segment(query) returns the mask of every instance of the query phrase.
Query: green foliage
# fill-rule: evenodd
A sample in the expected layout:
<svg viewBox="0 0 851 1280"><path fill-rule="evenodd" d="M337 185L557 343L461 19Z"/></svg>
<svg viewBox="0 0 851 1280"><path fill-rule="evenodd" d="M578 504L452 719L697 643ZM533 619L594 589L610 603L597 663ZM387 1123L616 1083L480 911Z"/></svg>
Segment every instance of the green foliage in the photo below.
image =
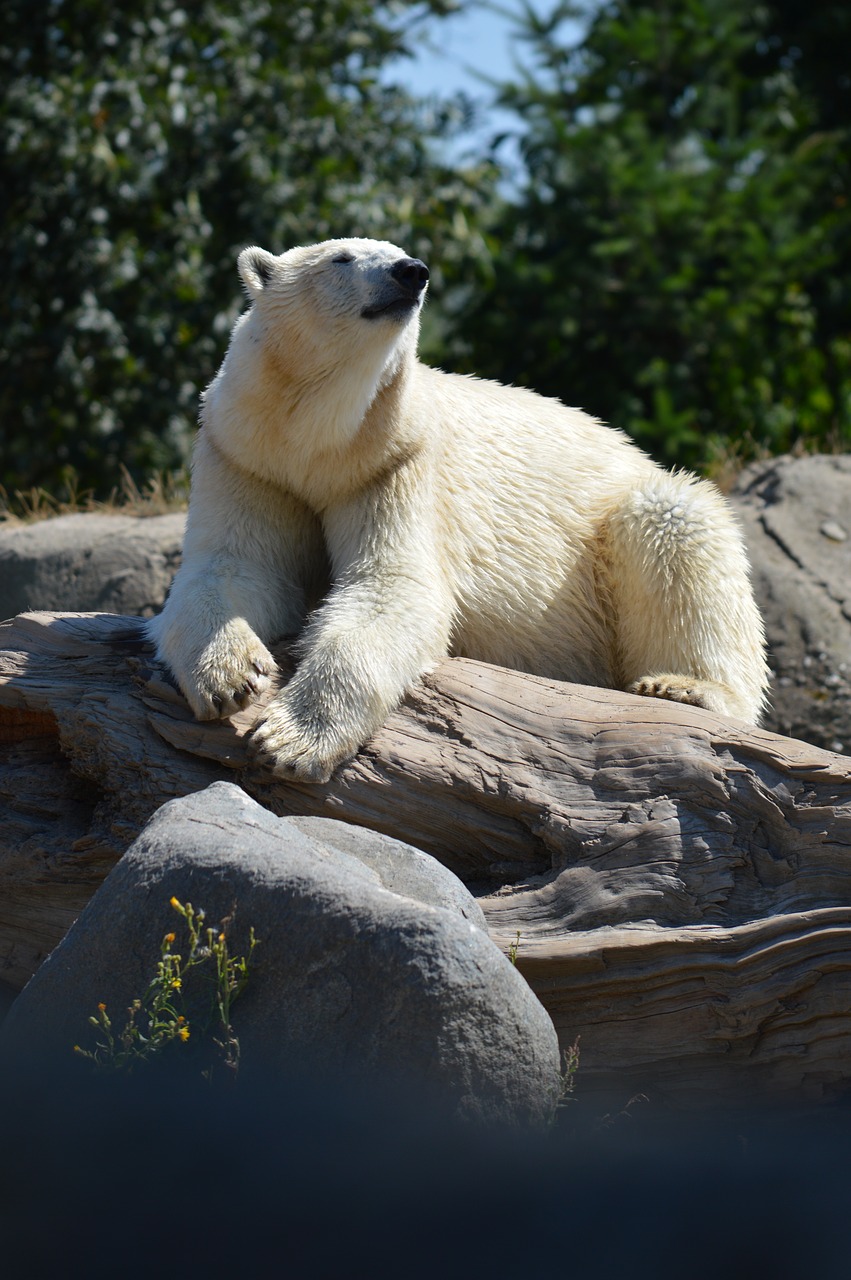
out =
<svg viewBox="0 0 851 1280"><path fill-rule="evenodd" d="M501 91L502 104L517 114L523 174L496 194L497 158L466 167L439 160L435 142L465 128L465 103L418 103L383 73L403 63L422 18L448 12L456 0L396 0L376 7L364 0L322 0L310 5L249 0L239 9L223 0L131 0L117 7L98 0L8 0L0 42L4 267L0 288L0 416L4 441L0 481L7 491L57 489L71 467L96 500L118 485L122 462L135 482L186 464L199 395L218 365L241 302L234 257L250 241L274 249L345 233L397 240L436 268L424 331L426 357L444 365L535 387L623 427L663 460L701 466L716 456L848 443L851 433L851 81L846 65L851 9L835 2L704 0L609 0L592 7L562 2L544 19L529 4L517 28L529 68ZM561 21L579 12L586 31L578 45L566 44Z"/></svg>
<svg viewBox="0 0 851 1280"><path fill-rule="evenodd" d="M558 35L559 21L577 10L564 3L545 21L529 9L521 26L535 70L502 91L502 102L520 115L526 177L491 219L493 279L490 289L460 301L449 329L456 367L535 387L623 427L663 460L700 465L734 439L745 456L750 446L782 451L798 440L822 444L851 439L851 209L848 204L851 148L847 62L848 10L832 4L808 10L790 0L748 7L735 0L614 0L597 8L581 43L568 48Z"/></svg>
<svg viewBox="0 0 851 1280"><path fill-rule="evenodd" d="M0 280L0 413L4 442L0 481L8 490L57 485L68 465L100 497L117 483L122 461L137 482L186 462L200 391L216 370L241 301L234 257L252 241L276 251L329 236L366 234L390 238L451 268L458 256L476 249L475 214L490 189L490 165L461 173L433 159L428 138L447 134L463 119L463 104L425 107L378 77L386 62L403 56L418 16L446 12L447 0L397 0L388 8L362 0L319 0L311 5L250 0L239 6L216 0L183 6L179 0L74 0L7 0L0 37L0 162L4 271Z"/></svg>
<svg viewBox="0 0 851 1280"><path fill-rule="evenodd" d="M178 938L174 932L167 933L162 940L156 972L143 996L132 1000L122 1029L115 1028L103 1001L88 1021L98 1034L92 1051L75 1044L74 1052L100 1069L130 1072L150 1062L172 1046L188 1045L193 1036L201 1042L201 1051L209 1060L202 1073L210 1081L219 1069L224 1069L226 1080L235 1081L239 1066L239 1043L231 1023L231 1008L247 985L251 960L257 943L252 928L249 932L248 956L231 957L226 936L226 921L219 927L205 927L205 913L172 897L169 904L184 919L189 941L186 956L173 950Z"/></svg>

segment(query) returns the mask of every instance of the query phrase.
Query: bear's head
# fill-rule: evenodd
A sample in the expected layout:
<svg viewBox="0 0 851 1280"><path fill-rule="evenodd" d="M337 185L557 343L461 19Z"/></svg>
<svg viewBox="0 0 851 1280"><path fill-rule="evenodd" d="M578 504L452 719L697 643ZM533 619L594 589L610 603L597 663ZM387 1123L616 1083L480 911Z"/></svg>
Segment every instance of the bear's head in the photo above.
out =
<svg viewBox="0 0 851 1280"><path fill-rule="evenodd" d="M223 365L202 397L202 422L220 440L241 441L241 456L251 455L255 469L288 484L294 483L290 471L283 480L281 442L288 441L287 459L312 456L318 447L339 447L356 438L367 412L379 393L404 388L403 372L415 363L420 314L430 273L424 264L388 242L351 238L295 248L278 256L258 247L245 248L238 257L238 271L252 304L236 321Z"/></svg>
<svg viewBox="0 0 851 1280"><path fill-rule="evenodd" d="M254 307L264 316L264 340L285 347L299 347L352 356L398 347L402 335L416 343L419 316L430 275L425 264L389 242L352 238L295 248L279 256L257 247L245 248L238 257L238 272Z"/></svg>

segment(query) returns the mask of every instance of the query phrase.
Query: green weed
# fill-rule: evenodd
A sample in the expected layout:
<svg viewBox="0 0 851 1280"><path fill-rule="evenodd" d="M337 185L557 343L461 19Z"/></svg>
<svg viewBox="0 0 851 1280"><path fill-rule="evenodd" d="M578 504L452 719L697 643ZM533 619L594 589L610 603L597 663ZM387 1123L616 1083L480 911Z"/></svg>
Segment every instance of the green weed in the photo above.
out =
<svg viewBox="0 0 851 1280"><path fill-rule="evenodd" d="M572 1045L561 1051L562 1068L561 1077L561 1090L559 1106L574 1100L574 1093L576 1085L576 1078L580 1063L579 1044L579 1037L577 1036Z"/></svg>
<svg viewBox="0 0 851 1280"><path fill-rule="evenodd" d="M240 1047L231 1022L232 1005L245 989L256 943L253 927L249 932L248 956L230 956L226 933L229 918L216 927L205 924L205 913L172 897L169 905L184 920L189 947L176 952L177 933L168 931L162 939L156 972L143 996L131 1001L123 1026L118 1030L102 1001L88 1021L98 1034L93 1050L74 1045L74 1052L101 1070L132 1072L171 1048L189 1045L190 1040L207 1062L201 1073L208 1081L223 1071L228 1079L235 1080L239 1069Z"/></svg>

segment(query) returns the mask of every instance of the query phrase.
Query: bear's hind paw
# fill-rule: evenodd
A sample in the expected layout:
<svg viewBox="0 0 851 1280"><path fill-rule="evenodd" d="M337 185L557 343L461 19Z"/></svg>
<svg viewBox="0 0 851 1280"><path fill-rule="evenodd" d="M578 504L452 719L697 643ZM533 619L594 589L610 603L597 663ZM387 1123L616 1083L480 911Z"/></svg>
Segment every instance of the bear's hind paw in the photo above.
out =
<svg viewBox="0 0 851 1280"><path fill-rule="evenodd" d="M727 715L736 715L734 694L728 687L719 682L678 674L661 673L646 676L627 685L626 692L643 696L659 698L692 705Z"/></svg>

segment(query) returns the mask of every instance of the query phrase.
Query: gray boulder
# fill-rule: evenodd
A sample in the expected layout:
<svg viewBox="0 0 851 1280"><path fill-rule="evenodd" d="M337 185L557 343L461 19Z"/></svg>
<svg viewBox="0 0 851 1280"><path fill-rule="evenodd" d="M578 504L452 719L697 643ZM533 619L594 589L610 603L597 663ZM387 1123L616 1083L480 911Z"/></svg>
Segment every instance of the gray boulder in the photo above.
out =
<svg viewBox="0 0 851 1280"><path fill-rule="evenodd" d="M5 619L26 611L110 612L147 617L159 612L180 561L186 516L182 513L144 517L116 514L84 513L56 517L31 524L0 524L0 618Z"/></svg>
<svg viewBox="0 0 851 1280"><path fill-rule="evenodd" d="M225 782L163 805L103 884L72 928L19 996L0 1031L0 1065L67 1060L74 1044L93 1034L86 1021L101 1001L118 1021L133 997L142 995L155 970L163 934L183 925L169 905L172 896L204 910L210 923L233 917L228 936L233 954L245 954L250 925L260 942L248 988L234 1009L233 1024L241 1046L240 1079L278 1077L287 1082L304 1074L333 1081L368 1080L376 1086L408 1090L453 1116L520 1124L543 1124L552 1116L559 1092L559 1048L551 1020L522 977L487 936L478 907L458 880L432 859L384 836L350 831L334 820L277 818L232 784Z"/></svg>
<svg viewBox="0 0 851 1280"><path fill-rule="evenodd" d="M384 888L427 905L456 911L471 924L487 935L488 927L484 914L476 900L460 879L434 858L408 844L365 828L322 817L294 816L284 820L319 843L353 857L372 871Z"/></svg>
<svg viewBox="0 0 851 1280"><path fill-rule="evenodd" d="M772 731L803 739L826 749L851 754L851 455L784 457L752 465L743 472L729 496L743 528L753 568L754 589L766 622L770 664L773 672L772 705L764 723Z"/></svg>

